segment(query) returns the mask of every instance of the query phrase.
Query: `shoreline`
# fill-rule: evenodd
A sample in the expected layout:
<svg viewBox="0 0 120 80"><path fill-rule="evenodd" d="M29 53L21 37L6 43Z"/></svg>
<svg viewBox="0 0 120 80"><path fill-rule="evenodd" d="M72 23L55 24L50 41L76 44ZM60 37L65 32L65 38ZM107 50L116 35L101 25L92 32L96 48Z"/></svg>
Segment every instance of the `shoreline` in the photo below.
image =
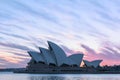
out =
<svg viewBox="0 0 120 80"><path fill-rule="evenodd" d="M120 72L32 72L28 71L30 72L22 71L15 71L12 73L20 73L21 75L21 73L34 74L120 74Z"/></svg>

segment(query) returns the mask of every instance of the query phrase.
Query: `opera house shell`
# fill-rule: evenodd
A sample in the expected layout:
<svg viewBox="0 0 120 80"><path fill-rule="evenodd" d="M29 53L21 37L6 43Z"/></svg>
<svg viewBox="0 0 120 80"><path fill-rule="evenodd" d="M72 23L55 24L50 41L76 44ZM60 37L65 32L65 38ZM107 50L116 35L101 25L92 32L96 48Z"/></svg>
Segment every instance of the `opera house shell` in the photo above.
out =
<svg viewBox="0 0 120 80"><path fill-rule="evenodd" d="M89 62L91 61L83 60L84 63L86 67L92 67L96 68L100 66L100 63L103 61L101 60L96 60Z"/></svg>

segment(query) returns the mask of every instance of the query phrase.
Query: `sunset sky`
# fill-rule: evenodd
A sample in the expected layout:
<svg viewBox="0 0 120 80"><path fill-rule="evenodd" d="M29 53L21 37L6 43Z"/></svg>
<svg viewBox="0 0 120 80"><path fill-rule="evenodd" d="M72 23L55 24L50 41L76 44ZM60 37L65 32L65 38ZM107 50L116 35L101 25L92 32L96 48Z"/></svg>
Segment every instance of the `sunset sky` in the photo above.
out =
<svg viewBox="0 0 120 80"><path fill-rule="evenodd" d="M65 51L68 56L72 54L79 53L84 53L84 59L89 61L99 59L103 59L103 61L100 65L115 65L113 64L119 65L120 63L120 9L120 0L0 0L0 68L24 67L26 66L30 59L30 58L27 52L28 50L32 50L39 51L38 46L47 48L47 42L48 40L53 42L59 45Z"/></svg>

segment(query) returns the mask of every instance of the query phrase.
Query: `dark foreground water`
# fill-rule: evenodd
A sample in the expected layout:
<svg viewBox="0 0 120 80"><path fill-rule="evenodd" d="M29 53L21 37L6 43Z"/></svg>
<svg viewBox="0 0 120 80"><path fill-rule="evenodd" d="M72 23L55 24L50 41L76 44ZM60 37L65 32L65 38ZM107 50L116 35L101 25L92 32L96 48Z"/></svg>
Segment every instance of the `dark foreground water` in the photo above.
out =
<svg viewBox="0 0 120 80"><path fill-rule="evenodd" d="M0 72L0 80L120 80L120 74L18 74L10 72Z"/></svg>

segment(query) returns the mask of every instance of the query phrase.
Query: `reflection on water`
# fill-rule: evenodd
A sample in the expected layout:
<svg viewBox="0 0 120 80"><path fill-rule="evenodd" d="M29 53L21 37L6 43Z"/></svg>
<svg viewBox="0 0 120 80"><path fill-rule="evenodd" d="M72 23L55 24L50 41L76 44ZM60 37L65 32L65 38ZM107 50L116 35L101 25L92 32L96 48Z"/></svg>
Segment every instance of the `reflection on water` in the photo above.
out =
<svg viewBox="0 0 120 80"><path fill-rule="evenodd" d="M98 76L94 77L94 75L88 76L87 78L86 74L83 78L83 76L79 76L79 75L75 77L67 76L64 77L60 76L32 76L31 75L30 80L120 80L120 77L111 77L108 75L105 76L107 77L103 76L105 77L100 76L102 77Z"/></svg>
<svg viewBox="0 0 120 80"><path fill-rule="evenodd" d="M8 72L0 72L0 80L120 80L120 74L69 74L71 75L67 74L49 74L51 75L47 74L16 74Z"/></svg>
<svg viewBox="0 0 120 80"><path fill-rule="evenodd" d="M53 76L32 76L31 75L30 80L66 80L65 77Z"/></svg>

